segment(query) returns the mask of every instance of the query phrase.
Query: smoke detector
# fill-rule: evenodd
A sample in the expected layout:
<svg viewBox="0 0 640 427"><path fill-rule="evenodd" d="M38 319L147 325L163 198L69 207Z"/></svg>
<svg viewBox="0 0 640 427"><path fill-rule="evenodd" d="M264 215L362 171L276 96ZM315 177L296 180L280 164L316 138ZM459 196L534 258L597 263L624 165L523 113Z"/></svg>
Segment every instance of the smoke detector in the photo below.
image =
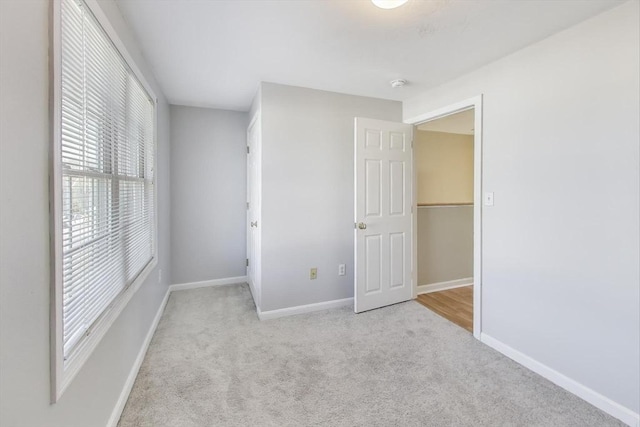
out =
<svg viewBox="0 0 640 427"><path fill-rule="evenodd" d="M394 88L400 88L406 85L406 80L402 79L395 79L390 82L391 87Z"/></svg>

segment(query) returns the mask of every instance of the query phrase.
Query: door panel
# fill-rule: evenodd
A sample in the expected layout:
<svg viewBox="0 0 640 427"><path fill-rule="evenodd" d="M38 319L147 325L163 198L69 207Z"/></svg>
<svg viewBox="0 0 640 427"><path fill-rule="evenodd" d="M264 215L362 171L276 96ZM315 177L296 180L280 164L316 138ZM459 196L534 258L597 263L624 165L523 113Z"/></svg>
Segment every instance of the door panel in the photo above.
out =
<svg viewBox="0 0 640 427"><path fill-rule="evenodd" d="M405 178L404 163L400 161L390 161L390 215L405 215L404 205L405 195L405 186L404 188Z"/></svg>
<svg viewBox="0 0 640 427"><path fill-rule="evenodd" d="M398 150L404 152L406 149L406 140L405 135L404 133L396 132L390 132L390 150Z"/></svg>
<svg viewBox="0 0 640 427"><path fill-rule="evenodd" d="M412 299L411 273L412 223L411 209L412 171L412 125L361 118L355 118L355 219L356 223L355 242L355 311L360 312Z"/></svg>
<svg viewBox="0 0 640 427"><path fill-rule="evenodd" d="M366 149L382 150L382 135L380 131L373 129L366 129Z"/></svg>
<svg viewBox="0 0 640 427"><path fill-rule="evenodd" d="M382 212L381 205L382 194L381 187L381 161L377 160L366 160L366 175L365 179L366 197L365 202L366 206L365 211L365 217L380 217Z"/></svg>
<svg viewBox="0 0 640 427"><path fill-rule="evenodd" d="M365 237L365 256L366 294L380 292L381 288L381 268L382 264L381 262L382 256L381 252L382 248L381 241L382 240L380 235L370 235Z"/></svg>
<svg viewBox="0 0 640 427"><path fill-rule="evenodd" d="M390 275L390 287L393 288L401 287L405 285L404 265L405 263L405 232L398 232L396 233L390 233L390 264L391 268Z"/></svg>

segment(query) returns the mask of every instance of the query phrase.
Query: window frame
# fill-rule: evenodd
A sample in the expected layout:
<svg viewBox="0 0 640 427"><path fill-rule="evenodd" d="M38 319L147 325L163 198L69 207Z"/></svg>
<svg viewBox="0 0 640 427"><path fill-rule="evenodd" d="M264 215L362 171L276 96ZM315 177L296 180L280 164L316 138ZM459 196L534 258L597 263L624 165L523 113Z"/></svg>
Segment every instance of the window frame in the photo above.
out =
<svg viewBox="0 0 640 427"><path fill-rule="evenodd" d="M158 264L158 175L157 165L158 141L157 120L158 99L96 0L74 0L84 4L88 11L92 14L128 67L150 97L153 107L153 195L154 199L152 228L153 250L152 258L131 284L123 289L112 301L90 328L86 335L74 350L70 359L65 364L64 355L63 315L62 242L62 217L63 201L62 180L61 131L62 109L61 0L55 0L51 3L50 50L50 102L52 143L50 145L50 229L51 275L50 298L50 341L51 403L57 402L136 292Z"/></svg>

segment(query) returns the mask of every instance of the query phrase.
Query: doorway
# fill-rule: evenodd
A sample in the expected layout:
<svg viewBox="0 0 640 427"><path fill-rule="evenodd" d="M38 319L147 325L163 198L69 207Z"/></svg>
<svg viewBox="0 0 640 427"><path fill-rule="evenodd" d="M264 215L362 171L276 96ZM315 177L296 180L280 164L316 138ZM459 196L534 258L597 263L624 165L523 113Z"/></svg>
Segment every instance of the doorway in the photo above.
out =
<svg viewBox="0 0 640 427"><path fill-rule="evenodd" d="M468 110L473 110L474 131L473 136L473 251L473 336L480 340L481 332L481 296L482 288L481 265L481 209L482 97L478 96L398 123L366 118L355 118L354 157L355 196L354 275L354 311L357 313L417 298L418 293L417 242L417 174L415 173L413 127Z"/></svg>
<svg viewBox="0 0 640 427"><path fill-rule="evenodd" d="M479 340L481 332L481 295L482 287L481 264L481 232L482 122L482 97L478 96L405 121L415 126L414 151L414 213L413 254L414 296L418 302L435 312L471 332Z"/></svg>
<svg viewBox="0 0 640 427"><path fill-rule="evenodd" d="M450 321L473 333L473 178L474 108L463 111L417 125L414 130L414 150L417 203L417 240L418 302Z"/></svg>

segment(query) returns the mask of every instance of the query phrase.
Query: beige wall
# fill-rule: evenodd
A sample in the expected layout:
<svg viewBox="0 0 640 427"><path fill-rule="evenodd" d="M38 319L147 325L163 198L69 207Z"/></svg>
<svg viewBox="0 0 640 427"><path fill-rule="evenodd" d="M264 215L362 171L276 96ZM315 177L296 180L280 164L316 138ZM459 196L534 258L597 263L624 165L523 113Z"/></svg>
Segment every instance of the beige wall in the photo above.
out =
<svg viewBox="0 0 640 427"><path fill-rule="evenodd" d="M473 203L473 135L467 135L417 130L415 149L417 177L417 192L418 204L463 203Z"/></svg>
<svg viewBox="0 0 640 427"><path fill-rule="evenodd" d="M418 238L417 245L418 267L418 285L427 285L455 280L472 278L473 274L473 206L423 207L418 207Z"/></svg>

